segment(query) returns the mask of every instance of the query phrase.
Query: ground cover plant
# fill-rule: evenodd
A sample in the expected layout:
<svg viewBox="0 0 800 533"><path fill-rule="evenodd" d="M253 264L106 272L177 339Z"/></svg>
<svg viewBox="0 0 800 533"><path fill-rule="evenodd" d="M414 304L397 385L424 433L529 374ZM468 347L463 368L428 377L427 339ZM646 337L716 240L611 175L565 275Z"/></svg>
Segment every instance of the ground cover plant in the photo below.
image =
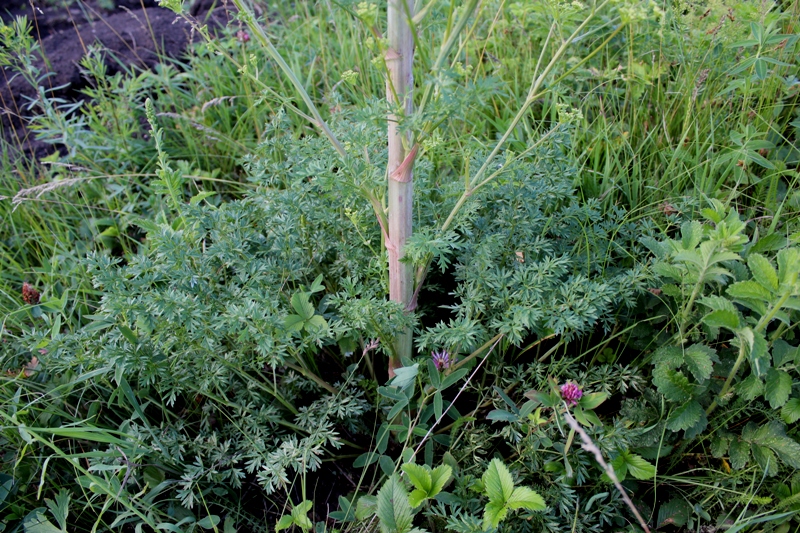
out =
<svg viewBox="0 0 800 533"><path fill-rule="evenodd" d="M42 162L2 162L2 331L0 511L2 531L184 531L379 530L386 533L527 531L794 531L798 526L800 472L797 318L800 298L796 184L798 152L797 3L526 3L429 1L420 3L310 2L264 6L237 3L239 20L214 37L196 20L196 31L208 37L182 61L165 60L156 70L106 77L97 48L82 63L93 84L83 105L59 101L42 89L32 127L45 140L62 144L64 153ZM37 42L23 21L2 28L3 65L39 84L42 74L28 60ZM405 199L413 182L412 231L396 240L397 182ZM413 73L393 69L394 54L413 37ZM414 279L399 297L391 288L404 268ZM190 6L165 2L184 16Z"/></svg>

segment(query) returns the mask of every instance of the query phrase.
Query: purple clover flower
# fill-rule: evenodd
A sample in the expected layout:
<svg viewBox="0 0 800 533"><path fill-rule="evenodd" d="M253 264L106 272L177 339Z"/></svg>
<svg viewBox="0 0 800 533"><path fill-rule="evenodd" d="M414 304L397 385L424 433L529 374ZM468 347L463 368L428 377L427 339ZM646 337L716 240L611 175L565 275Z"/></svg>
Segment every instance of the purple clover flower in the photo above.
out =
<svg viewBox="0 0 800 533"><path fill-rule="evenodd" d="M562 398L567 404L569 406L573 406L577 405L578 400L580 400L583 395L583 392L580 386L573 382L569 381L560 387Z"/></svg>
<svg viewBox="0 0 800 533"><path fill-rule="evenodd" d="M432 352L432 359L436 367L440 371L450 368L455 361L455 357L451 359L450 354L445 350L438 352Z"/></svg>

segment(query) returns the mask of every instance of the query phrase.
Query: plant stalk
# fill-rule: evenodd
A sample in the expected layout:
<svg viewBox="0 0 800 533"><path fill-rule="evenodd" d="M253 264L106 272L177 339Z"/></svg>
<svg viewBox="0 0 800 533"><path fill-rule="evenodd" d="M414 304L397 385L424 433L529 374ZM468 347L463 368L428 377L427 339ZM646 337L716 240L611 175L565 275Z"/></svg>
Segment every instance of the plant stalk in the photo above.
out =
<svg viewBox="0 0 800 533"><path fill-rule="evenodd" d="M405 243L412 233L413 199L413 165L417 150L413 145L411 133L402 131L399 122L413 112L413 70L414 41L410 23L414 10L414 0L390 0L388 4L388 21L387 36L389 41L385 59L388 72L386 94L392 110L388 117L388 237L386 241L389 265L390 299L399 303L407 310L412 300L414 275L412 264L403 262ZM412 357L412 332L409 328L395 334L392 353L389 360L389 378L395 377L394 370L402 366L401 357Z"/></svg>

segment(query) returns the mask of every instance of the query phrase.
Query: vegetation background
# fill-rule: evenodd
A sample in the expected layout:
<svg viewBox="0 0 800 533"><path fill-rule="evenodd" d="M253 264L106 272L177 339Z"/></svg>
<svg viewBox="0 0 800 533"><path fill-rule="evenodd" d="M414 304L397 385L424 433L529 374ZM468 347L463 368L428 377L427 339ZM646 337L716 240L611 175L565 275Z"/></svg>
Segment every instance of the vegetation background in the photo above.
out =
<svg viewBox="0 0 800 533"><path fill-rule="evenodd" d="M37 161L5 141L0 164L0 450L0 531L240 531L381 529L381 533L527 531L797 531L800 527L800 356L796 329L800 300L798 44L800 8L797 1L538 2L429 0L414 8L414 113L405 115L387 103L386 3L338 0L242 4L229 27L214 32L177 0L161 3L189 19L200 39L179 59L165 58L151 70L107 70L108 52L90 43L80 66L89 84L78 103L54 95L33 22L21 19L0 26L3 73L36 87L28 129L58 151ZM414 172L414 232L404 251L419 283L412 313L387 298L387 115L418 144ZM413 331L413 357L401 358L392 345L400 331ZM391 357L401 360L388 380Z"/></svg>

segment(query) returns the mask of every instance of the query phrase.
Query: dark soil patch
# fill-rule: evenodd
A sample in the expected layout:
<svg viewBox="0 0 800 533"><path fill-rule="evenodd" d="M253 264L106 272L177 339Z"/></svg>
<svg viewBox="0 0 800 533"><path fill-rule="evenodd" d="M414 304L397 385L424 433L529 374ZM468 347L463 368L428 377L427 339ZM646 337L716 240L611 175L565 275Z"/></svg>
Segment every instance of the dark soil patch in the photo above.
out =
<svg viewBox="0 0 800 533"><path fill-rule="evenodd" d="M113 10L104 10L96 0L83 1L79 0L65 7L49 5L39 0L26 4L19 0L0 0L0 17L7 25L15 16L26 15L31 22L33 36L38 41L41 52L35 62L41 73L54 73L38 82L47 92L48 96L72 102L83 99L80 91L91 82L81 73L80 62L92 45L101 47L104 51L104 62L109 76L121 71L151 68L165 57L178 58L190 42L199 38L189 22L170 11L156 6L154 0L118 0ZM30 103L37 98L37 90L10 67L5 67L0 78L0 122L3 132L3 150L9 150L12 157L26 155L41 158L55 151L58 147L36 140L27 128L31 116L37 112ZM224 6L212 0L200 0L192 6L191 14L200 23L208 24L211 29L223 27L228 22L229 14Z"/></svg>

